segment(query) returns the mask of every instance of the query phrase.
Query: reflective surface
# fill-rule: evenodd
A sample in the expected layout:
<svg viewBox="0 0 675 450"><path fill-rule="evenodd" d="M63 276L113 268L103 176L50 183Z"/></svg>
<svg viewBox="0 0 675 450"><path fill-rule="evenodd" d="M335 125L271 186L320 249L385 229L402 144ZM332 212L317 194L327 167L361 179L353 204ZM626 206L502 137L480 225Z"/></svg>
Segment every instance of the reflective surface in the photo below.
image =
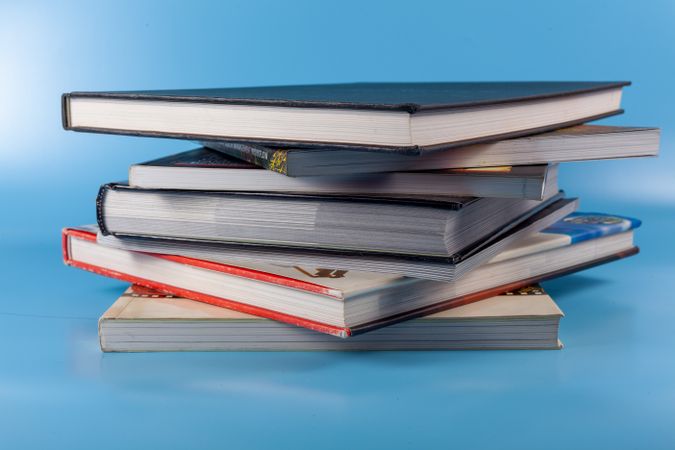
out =
<svg viewBox="0 0 675 450"><path fill-rule="evenodd" d="M580 444L590 447L640 448L647 432L651 448L669 447L675 437L671 422L675 409L673 383L675 371L673 319L675 315L675 267L659 236L675 226L675 213L642 211L646 226L637 232L644 252L638 257L544 284L567 315L561 323L561 337L566 347L561 351L485 351L463 352L101 354L97 343L96 318L124 288L123 284L60 265L58 246L4 246L2 274L9 282L0 301L0 442L3 448L46 448L56 443L85 448L188 446L241 448L274 445L293 447L320 443L324 448L344 448L357 442L396 448L423 448L441 442L521 448L571 448Z"/></svg>
<svg viewBox="0 0 675 450"><path fill-rule="evenodd" d="M637 2L409 2L276 2L270 1L177 3L165 2L66 3L0 2L0 137L0 270L3 293L0 297L0 448L303 448L429 448L437 446L523 448L672 448L675 444L675 261L675 161L673 127L674 8L671 1ZM261 353L103 354L98 350L96 319L124 289L123 284L61 265L59 228L94 221L94 200L99 183L126 178L127 165L193 147L187 142L69 133L60 130L59 95L70 90L146 89L381 80L517 80L631 79L635 84L625 91L626 114L602 123L663 126L662 157L656 159L563 165L560 186L581 198L582 210L630 215L644 220L636 238L643 251L637 257L544 284L567 315L561 325L562 351L358 353Z"/></svg>

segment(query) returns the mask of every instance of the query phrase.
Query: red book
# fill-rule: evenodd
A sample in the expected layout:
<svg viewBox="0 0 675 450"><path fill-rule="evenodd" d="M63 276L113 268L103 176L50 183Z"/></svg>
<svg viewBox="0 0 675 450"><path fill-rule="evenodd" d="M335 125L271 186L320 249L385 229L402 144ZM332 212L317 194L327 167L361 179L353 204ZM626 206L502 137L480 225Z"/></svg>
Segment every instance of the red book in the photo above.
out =
<svg viewBox="0 0 675 450"><path fill-rule="evenodd" d="M63 257L66 264L106 276L195 300L345 338L377 328L488 298L503 292L635 254L639 251L633 244L633 231L629 230L586 240L574 244L557 234L540 233L500 254L492 261L474 270L452 283L383 274L322 268L287 267L265 264L230 265L181 256L145 253L107 247L97 242L95 226L63 229Z"/></svg>

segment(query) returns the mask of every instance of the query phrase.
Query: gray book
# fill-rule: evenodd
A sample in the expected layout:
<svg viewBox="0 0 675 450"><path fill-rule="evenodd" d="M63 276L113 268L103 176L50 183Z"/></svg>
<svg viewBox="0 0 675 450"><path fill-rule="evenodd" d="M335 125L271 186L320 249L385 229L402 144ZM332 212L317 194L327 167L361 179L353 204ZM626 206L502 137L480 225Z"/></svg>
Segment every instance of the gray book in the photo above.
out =
<svg viewBox="0 0 675 450"><path fill-rule="evenodd" d="M271 194L226 193L222 192L140 189L121 184L108 184L101 188L97 202L97 216L103 234L150 237L213 242L224 242L328 250L450 258L479 241L513 227L557 199L561 194L552 195L543 201L519 199L479 198L458 198L452 202L393 201L395 200Z"/></svg>
<svg viewBox="0 0 675 450"><path fill-rule="evenodd" d="M431 280L451 282L498 255L503 256L505 250L533 238L536 244L557 242L561 236L547 228L570 214L578 206L576 201L559 200L508 230L486 238L451 258L425 257L377 254L360 252L332 251L297 248L210 242L130 236L98 235L98 243L112 248L150 253L175 255L230 264L243 264L263 261L284 266L302 266L328 268L343 270L353 270L400 275ZM567 236L562 236L563 242Z"/></svg>

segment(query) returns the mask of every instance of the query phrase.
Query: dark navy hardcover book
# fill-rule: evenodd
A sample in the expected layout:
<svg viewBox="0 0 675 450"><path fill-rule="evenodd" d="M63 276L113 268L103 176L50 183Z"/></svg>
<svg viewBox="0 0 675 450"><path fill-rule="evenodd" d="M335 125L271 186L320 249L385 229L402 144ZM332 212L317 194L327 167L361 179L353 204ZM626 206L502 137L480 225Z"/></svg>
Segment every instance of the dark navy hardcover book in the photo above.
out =
<svg viewBox="0 0 675 450"><path fill-rule="evenodd" d="M326 146L413 154L553 130L620 113L620 90L630 82L538 82L391 82L230 88L67 93L62 96L63 127L70 130L200 140L241 141L271 145ZM600 104L588 99L604 93L611 94ZM487 111L489 116L479 119L473 112ZM523 111L530 106L536 108L523 115L512 110ZM565 103L568 98L575 102Z"/></svg>

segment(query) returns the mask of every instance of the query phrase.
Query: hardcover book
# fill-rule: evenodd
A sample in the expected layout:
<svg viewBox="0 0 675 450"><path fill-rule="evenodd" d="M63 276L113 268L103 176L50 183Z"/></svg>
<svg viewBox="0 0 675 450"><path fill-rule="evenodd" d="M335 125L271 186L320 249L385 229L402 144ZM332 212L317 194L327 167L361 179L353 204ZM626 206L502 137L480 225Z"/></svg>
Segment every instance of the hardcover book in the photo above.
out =
<svg viewBox="0 0 675 450"><path fill-rule="evenodd" d="M357 336L347 340L263 318L151 290L134 284L99 319L99 333L101 349L106 352L173 351L308 351L325 350L340 351L367 350L446 350L469 349L559 349L558 326L563 313L547 293L538 285L529 286L480 301L440 312Z"/></svg>
<svg viewBox="0 0 675 450"><path fill-rule="evenodd" d="M359 174L294 178L287 177L217 151L205 148L199 148L140 164L131 165L129 172L129 185L144 189L159 189L289 193L315 195L358 196L406 199L452 200L458 197L479 197L522 198L540 200L558 191L557 180L558 165L512 166L390 173L386 174Z"/></svg>
<svg viewBox="0 0 675 450"><path fill-rule="evenodd" d="M567 216L577 208L577 201L561 198L519 223L500 233L490 235L450 257L429 257L374 254L362 252L334 251L225 243L220 243L144 237L104 235L99 233L97 240L101 245L127 250L165 254L171 254L227 263L245 263L264 261L285 266L294 265L316 267L330 267L336 269L366 271L400 275L442 281L453 281L459 277L486 262L515 243L523 239L528 239L535 233L546 228Z"/></svg>
<svg viewBox="0 0 675 450"><path fill-rule="evenodd" d="M479 241L502 233L559 199L563 194L555 194L543 201L520 199L478 198L460 198L442 202L315 196L266 193L259 194L197 191L136 189L126 185L114 183L102 186L97 201L97 215L100 228L105 234L277 246L401 255L411 255L449 258Z"/></svg>
<svg viewBox="0 0 675 450"><path fill-rule="evenodd" d="M554 245L544 251L540 245L527 244L531 248L514 248L511 258L492 261L477 268L455 282L449 283L374 273L298 266L286 267L264 263L234 265L179 256L136 252L109 247L96 243L96 228L65 228L63 235L63 254L65 264L179 296L343 337L347 337L487 298L511 290L635 254L638 250L634 245L632 228L639 222L598 215L594 218L570 219L588 224L599 221L601 231L571 243Z"/></svg>
<svg viewBox="0 0 675 450"><path fill-rule="evenodd" d="M71 130L204 140L244 141L273 144L369 148L374 150L416 153L547 131L620 113L622 88L629 82L438 82L434 83L367 83L213 89L107 92L74 92L63 95L63 125Z"/></svg>
<svg viewBox="0 0 675 450"><path fill-rule="evenodd" d="M645 128L581 125L531 136L503 140L495 142L471 145L417 156L395 153L364 151L356 149L312 147L307 148L274 146L247 143L204 141L203 145L231 156L291 177L300 177L407 171L411 171L528 165L536 165L565 162L651 156L658 156L660 132L658 128Z"/></svg>

